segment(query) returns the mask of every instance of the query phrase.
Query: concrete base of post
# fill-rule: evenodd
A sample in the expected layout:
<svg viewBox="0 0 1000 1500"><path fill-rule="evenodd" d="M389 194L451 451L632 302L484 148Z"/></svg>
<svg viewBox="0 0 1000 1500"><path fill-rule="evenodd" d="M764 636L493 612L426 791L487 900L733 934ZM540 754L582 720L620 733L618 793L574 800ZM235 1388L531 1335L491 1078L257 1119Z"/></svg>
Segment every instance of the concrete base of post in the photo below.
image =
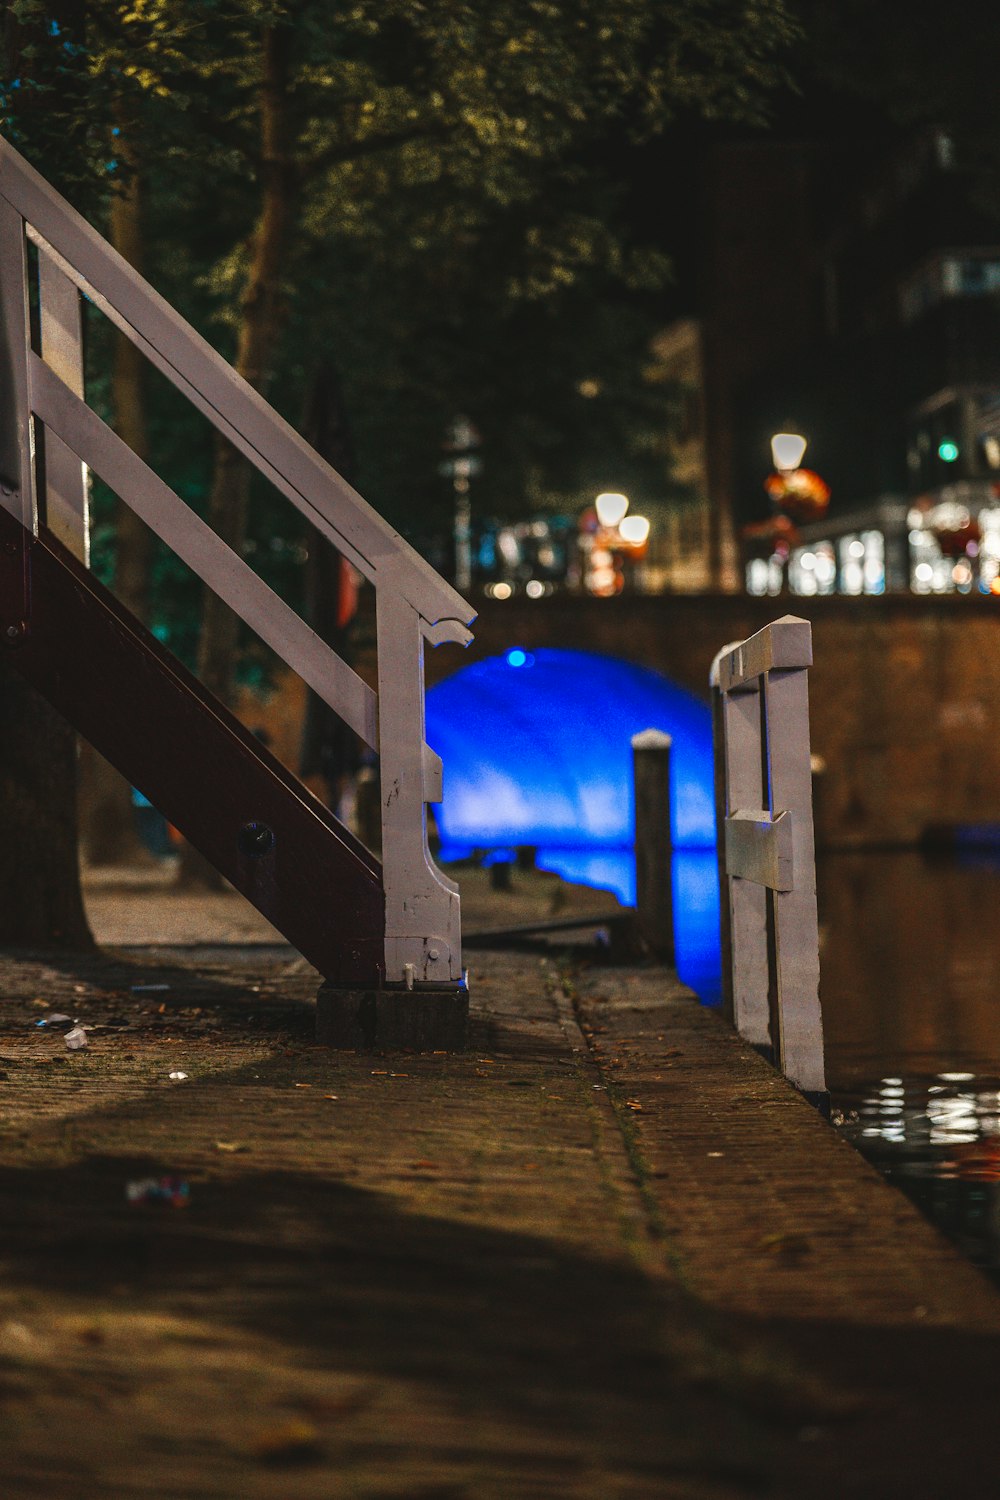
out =
<svg viewBox="0 0 1000 1500"><path fill-rule="evenodd" d="M464 985L447 990L394 990L364 991L340 989L325 984L320 987L317 997L316 1041L336 1050L425 1052L430 1051L463 1051L467 1043L469 1004L468 988Z"/></svg>

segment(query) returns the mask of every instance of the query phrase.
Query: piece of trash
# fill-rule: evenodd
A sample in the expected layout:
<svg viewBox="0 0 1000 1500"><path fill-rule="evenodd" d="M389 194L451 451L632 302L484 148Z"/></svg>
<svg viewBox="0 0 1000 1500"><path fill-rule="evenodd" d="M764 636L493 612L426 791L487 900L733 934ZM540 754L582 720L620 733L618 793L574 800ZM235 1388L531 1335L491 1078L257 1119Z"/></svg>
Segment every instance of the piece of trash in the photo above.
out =
<svg viewBox="0 0 1000 1500"><path fill-rule="evenodd" d="M36 1343L35 1337L26 1325L15 1321L8 1321L0 1325L0 1347L7 1343L16 1350L29 1348Z"/></svg>
<svg viewBox="0 0 1000 1500"><path fill-rule="evenodd" d="M53 1013L49 1015L41 1018L35 1023L36 1027L42 1028L53 1025L71 1023L73 1018L67 1015L59 1013Z"/></svg>
<svg viewBox="0 0 1000 1500"><path fill-rule="evenodd" d="M160 1178L147 1178L128 1181L125 1191L128 1202L133 1205L160 1203L179 1208L189 1206L190 1192L188 1182L178 1177L167 1176Z"/></svg>
<svg viewBox="0 0 1000 1500"><path fill-rule="evenodd" d="M71 1050L79 1050L85 1048L88 1044L87 1033L83 1027L75 1027L66 1033L64 1038L66 1047Z"/></svg>
<svg viewBox="0 0 1000 1500"><path fill-rule="evenodd" d="M312 1424L299 1420L294 1420L264 1431L252 1444L252 1452L259 1461L276 1465L318 1462L323 1458L317 1430Z"/></svg>
<svg viewBox="0 0 1000 1500"><path fill-rule="evenodd" d="M338 1100L339 1096L332 1094L326 1094L323 1096L325 1100Z"/></svg>
<svg viewBox="0 0 1000 1500"><path fill-rule="evenodd" d="M100 1345L105 1343L106 1336L103 1330L96 1325L85 1325L74 1330L76 1337L82 1343L90 1345Z"/></svg>
<svg viewBox="0 0 1000 1500"><path fill-rule="evenodd" d="M180 1081L188 1079L189 1075L183 1071L177 1070L169 1072L168 1076L170 1080Z"/></svg>
<svg viewBox="0 0 1000 1500"><path fill-rule="evenodd" d="M706 1154L710 1158L720 1158L724 1157L725 1153L720 1151L711 1151Z"/></svg>
<svg viewBox="0 0 1000 1500"><path fill-rule="evenodd" d="M217 1140L214 1144L217 1151L233 1154L245 1152L249 1149L246 1143L221 1140Z"/></svg>
<svg viewBox="0 0 1000 1500"><path fill-rule="evenodd" d="M312 1088L312 1084L303 1082L295 1082L293 1086L299 1089L307 1089Z"/></svg>
<svg viewBox="0 0 1000 1500"><path fill-rule="evenodd" d="M794 1257L808 1253L811 1248L810 1241L805 1233L794 1231L771 1234L763 1237L757 1242L760 1249L770 1254Z"/></svg>
<svg viewBox="0 0 1000 1500"><path fill-rule="evenodd" d="M634 1112L643 1112L643 1106L639 1101L633 1100L626 1100L626 1108Z"/></svg>
<svg viewBox="0 0 1000 1500"><path fill-rule="evenodd" d="M169 991L172 987L167 983L145 983L141 984L135 984L129 987L132 993L143 993Z"/></svg>

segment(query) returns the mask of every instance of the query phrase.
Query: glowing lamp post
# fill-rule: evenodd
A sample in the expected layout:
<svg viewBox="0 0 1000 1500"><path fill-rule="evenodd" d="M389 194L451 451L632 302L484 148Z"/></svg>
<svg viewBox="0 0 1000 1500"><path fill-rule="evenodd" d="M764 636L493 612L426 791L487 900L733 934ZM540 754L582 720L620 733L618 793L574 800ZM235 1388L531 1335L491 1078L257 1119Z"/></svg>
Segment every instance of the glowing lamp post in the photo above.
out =
<svg viewBox="0 0 1000 1500"><path fill-rule="evenodd" d="M643 555L650 532L650 522L646 517L628 514L629 498L620 492L602 492L596 497L593 508L585 512L581 520L580 544L585 555L581 581L588 592L606 598L620 592L625 582L622 555L636 561Z"/></svg>
<svg viewBox="0 0 1000 1500"><path fill-rule="evenodd" d="M648 518L640 515L631 515L623 518L618 527L620 537L629 547L638 549L644 546L648 540L651 524Z"/></svg>
<svg viewBox="0 0 1000 1500"><path fill-rule="evenodd" d="M800 466L808 443L805 437L793 431L781 431L771 437L771 452L774 469L763 482L773 508L770 518L743 526L742 535L751 567L759 569L762 562L770 566L776 562L780 568L784 588L784 567L793 550L801 541L798 524L819 520L825 513L830 499L829 487L819 474Z"/></svg>
<svg viewBox="0 0 1000 1500"><path fill-rule="evenodd" d="M619 527L629 508L629 498L623 494L616 492L603 492L596 497L595 504L598 520L603 528L611 530Z"/></svg>
<svg viewBox="0 0 1000 1500"><path fill-rule="evenodd" d="M807 439L796 433L782 432L771 436L771 450L774 467L779 474L787 474L795 471L800 467L807 444Z"/></svg>

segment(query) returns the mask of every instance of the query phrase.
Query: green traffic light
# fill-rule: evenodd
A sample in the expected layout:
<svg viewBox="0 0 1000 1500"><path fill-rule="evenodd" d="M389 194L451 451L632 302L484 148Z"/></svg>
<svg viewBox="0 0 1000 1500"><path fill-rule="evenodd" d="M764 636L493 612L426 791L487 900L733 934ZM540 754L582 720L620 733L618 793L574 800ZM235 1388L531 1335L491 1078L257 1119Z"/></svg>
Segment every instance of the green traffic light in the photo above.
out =
<svg viewBox="0 0 1000 1500"><path fill-rule="evenodd" d="M956 461L959 455L959 448L952 440L945 440L940 443L937 451L940 459L947 463L952 463Z"/></svg>

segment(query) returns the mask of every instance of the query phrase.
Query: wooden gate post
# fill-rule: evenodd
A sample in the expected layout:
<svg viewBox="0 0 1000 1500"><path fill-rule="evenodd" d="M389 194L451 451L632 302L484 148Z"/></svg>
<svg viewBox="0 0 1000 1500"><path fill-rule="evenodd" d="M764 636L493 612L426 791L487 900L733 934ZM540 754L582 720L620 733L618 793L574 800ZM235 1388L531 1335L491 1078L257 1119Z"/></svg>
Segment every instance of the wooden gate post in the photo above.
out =
<svg viewBox="0 0 1000 1500"><path fill-rule="evenodd" d="M718 833L725 874L723 895L730 925L728 961L733 1025L754 1045L772 1054L774 1061L798 1088L823 1106L827 1102L819 992L818 929L811 788L807 670L812 660L810 623L787 615L747 640L720 652L712 666L713 685L718 694L716 753L720 770L722 816Z"/></svg>

